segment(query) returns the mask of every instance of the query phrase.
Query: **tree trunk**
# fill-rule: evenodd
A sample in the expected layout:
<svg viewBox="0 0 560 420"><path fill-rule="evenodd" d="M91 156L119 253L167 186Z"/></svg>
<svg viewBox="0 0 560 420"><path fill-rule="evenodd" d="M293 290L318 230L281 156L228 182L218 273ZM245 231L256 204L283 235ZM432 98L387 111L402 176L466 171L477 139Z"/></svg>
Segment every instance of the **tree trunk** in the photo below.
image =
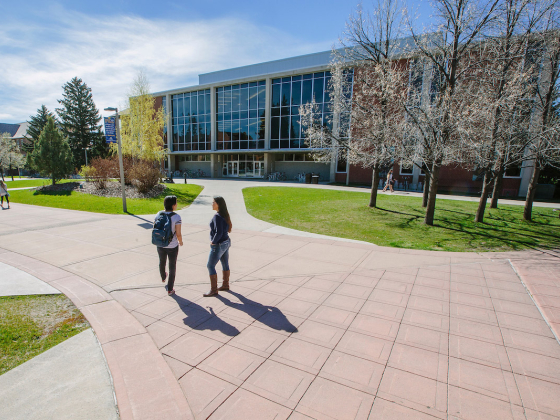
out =
<svg viewBox="0 0 560 420"><path fill-rule="evenodd" d="M425 208L427 207L428 199L430 184L430 173L427 172L429 171L425 171L426 175L425 176L423 190L423 194L422 207Z"/></svg>
<svg viewBox="0 0 560 420"><path fill-rule="evenodd" d="M439 163L435 162L432 167L429 191L426 212L424 224L428 225L433 226L435 212L436 198L438 186L440 169L441 167Z"/></svg>
<svg viewBox="0 0 560 420"><path fill-rule="evenodd" d="M492 208L498 208L498 200L502 190L503 180L505 170L504 169L500 169L494 181L494 185L492 194L491 207Z"/></svg>
<svg viewBox="0 0 560 420"><path fill-rule="evenodd" d="M527 221L531 221L532 217L532 208L541 169L536 163L534 169L534 170L529 184L524 208L523 219Z"/></svg>
<svg viewBox="0 0 560 420"><path fill-rule="evenodd" d="M52 185L54 186L56 183L54 175L52 178Z"/></svg>
<svg viewBox="0 0 560 420"><path fill-rule="evenodd" d="M485 210L492 181L487 173L485 173L483 181L483 186L482 191L474 221L479 223L483 223Z"/></svg>
<svg viewBox="0 0 560 420"><path fill-rule="evenodd" d="M375 164L373 168L372 180L372 184L370 198L369 207L371 208L375 208L376 206L376 202L378 189L379 179L379 165Z"/></svg>

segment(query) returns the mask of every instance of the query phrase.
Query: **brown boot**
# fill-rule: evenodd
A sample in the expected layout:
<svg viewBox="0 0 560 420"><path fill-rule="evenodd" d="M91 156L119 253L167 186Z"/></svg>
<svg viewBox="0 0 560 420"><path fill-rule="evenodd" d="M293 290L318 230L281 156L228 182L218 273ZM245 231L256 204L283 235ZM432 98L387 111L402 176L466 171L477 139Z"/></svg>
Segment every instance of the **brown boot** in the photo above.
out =
<svg viewBox="0 0 560 420"><path fill-rule="evenodd" d="M230 272L229 270L227 271L223 271L223 282L221 287L217 289L219 290L217 291L229 291L229 284Z"/></svg>
<svg viewBox="0 0 560 420"><path fill-rule="evenodd" d="M218 278L217 274L215 275L210 275L211 290L207 293L202 295L205 297L209 297L214 296L218 294L218 290L217 286Z"/></svg>

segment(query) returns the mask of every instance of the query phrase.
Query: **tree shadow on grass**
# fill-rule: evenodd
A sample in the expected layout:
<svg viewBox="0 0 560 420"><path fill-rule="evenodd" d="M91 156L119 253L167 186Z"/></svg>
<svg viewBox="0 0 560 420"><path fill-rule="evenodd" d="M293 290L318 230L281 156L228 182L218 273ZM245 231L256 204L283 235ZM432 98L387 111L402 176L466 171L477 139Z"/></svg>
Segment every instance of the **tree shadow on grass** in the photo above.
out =
<svg viewBox="0 0 560 420"><path fill-rule="evenodd" d="M37 190L32 194L35 196L41 195L56 196L70 196L72 192L71 190L65 190L47 191Z"/></svg>

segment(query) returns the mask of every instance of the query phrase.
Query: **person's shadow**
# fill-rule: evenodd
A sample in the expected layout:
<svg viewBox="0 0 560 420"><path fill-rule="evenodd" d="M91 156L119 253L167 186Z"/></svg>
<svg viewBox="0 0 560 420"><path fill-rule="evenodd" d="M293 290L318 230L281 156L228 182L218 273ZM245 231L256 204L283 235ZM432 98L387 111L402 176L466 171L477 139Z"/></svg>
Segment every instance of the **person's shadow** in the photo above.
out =
<svg viewBox="0 0 560 420"><path fill-rule="evenodd" d="M243 303L232 302L223 295L217 295L216 297L229 307L234 308L245 313L253 318L257 321L273 329L281 331L285 331L290 333L294 333L298 331L297 327L292 324L282 312L282 311L275 307L263 305L261 303L251 300L240 294L230 290L229 293L238 298Z"/></svg>

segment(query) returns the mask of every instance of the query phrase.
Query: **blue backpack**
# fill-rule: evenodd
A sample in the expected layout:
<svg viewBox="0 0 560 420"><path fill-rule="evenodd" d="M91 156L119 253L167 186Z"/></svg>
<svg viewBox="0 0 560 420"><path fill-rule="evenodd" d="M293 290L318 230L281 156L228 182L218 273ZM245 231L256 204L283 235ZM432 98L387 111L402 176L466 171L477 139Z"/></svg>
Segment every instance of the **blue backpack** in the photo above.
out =
<svg viewBox="0 0 560 420"><path fill-rule="evenodd" d="M172 230L172 222L171 217L176 214L174 212L168 213L160 212L156 217L152 233L152 244L153 244L159 247L165 247L169 245L173 239L174 235L175 235Z"/></svg>

